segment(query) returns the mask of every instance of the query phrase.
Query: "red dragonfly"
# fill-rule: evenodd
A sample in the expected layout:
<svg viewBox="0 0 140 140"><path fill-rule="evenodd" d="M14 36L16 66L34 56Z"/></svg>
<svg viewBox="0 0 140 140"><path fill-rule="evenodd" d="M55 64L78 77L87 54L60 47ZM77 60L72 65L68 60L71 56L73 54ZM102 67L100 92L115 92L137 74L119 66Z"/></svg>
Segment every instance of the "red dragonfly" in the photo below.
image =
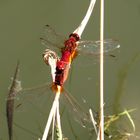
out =
<svg viewBox="0 0 140 140"><path fill-rule="evenodd" d="M45 28L43 38L41 38L41 43L49 48L54 49L58 48L61 49L61 56L58 60L56 64L55 75L55 79L53 83L53 89L56 89L57 91L57 86L59 86L63 87L64 84L68 76L69 71L72 60L80 53L84 53L88 55L92 55L99 54L100 52L100 45L101 41L79 41L80 39L79 35L75 33L70 34L68 39L65 38L55 32L55 30L48 25L46 25ZM120 47L118 41L111 39L107 39L103 41L104 45L104 52L106 53L114 50ZM44 60L47 64L47 60L46 53L43 54Z"/></svg>

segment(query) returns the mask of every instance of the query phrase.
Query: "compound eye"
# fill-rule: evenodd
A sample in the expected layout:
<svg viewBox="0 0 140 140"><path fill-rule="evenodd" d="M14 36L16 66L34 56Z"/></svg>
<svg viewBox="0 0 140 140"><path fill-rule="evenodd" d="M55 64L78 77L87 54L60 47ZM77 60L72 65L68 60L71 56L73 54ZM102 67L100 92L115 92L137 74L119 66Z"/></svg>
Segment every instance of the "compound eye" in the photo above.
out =
<svg viewBox="0 0 140 140"><path fill-rule="evenodd" d="M79 35L77 33L73 33L68 36L70 37L74 37L76 40L77 41L81 40L80 39Z"/></svg>

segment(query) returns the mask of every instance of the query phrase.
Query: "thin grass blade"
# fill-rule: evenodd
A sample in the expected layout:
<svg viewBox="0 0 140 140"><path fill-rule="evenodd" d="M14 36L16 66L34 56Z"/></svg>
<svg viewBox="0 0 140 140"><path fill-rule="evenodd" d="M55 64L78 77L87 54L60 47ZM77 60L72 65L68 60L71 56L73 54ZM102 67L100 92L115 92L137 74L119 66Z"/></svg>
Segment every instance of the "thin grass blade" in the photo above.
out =
<svg viewBox="0 0 140 140"><path fill-rule="evenodd" d="M17 94L21 88L20 83L21 82L17 80L18 75L19 71L19 62L17 62L17 64L16 68L12 82L8 95L6 103L6 112L7 120L8 128L9 140L10 140L14 139L12 138L13 136L13 121L14 105L14 99Z"/></svg>

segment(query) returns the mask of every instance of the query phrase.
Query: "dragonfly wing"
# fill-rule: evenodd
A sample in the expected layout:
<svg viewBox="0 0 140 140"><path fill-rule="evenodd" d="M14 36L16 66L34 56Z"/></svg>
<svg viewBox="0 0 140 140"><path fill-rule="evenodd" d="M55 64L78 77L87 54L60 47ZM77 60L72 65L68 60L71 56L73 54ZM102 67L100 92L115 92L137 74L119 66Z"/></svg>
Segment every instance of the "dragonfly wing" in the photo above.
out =
<svg viewBox="0 0 140 140"><path fill-rule="evenodd" d="M55 47L52 49L59 48L60 49L64 47L64 42L66 39L66 38L59 34L55 32L55 31L51 26L47 25L44 26L44 32L43 30L42 37L39 39L41 39L41 43L49 48Z"/></svg>
<svg viewBox="0 0 140 140"><path fill-rule="evenodd" d="M100 47L101 41L80 41L78 44L78 48L77 48L80 54L95 55L99 55L100 53ZM110 39L106 39L103 41L104 45L104 53L107 53L113 51L118 48L120 47L120 46L117 40Z"/></svg>
<svg viewBox="0 0 140 140"><path fill-rule="evenodd" d="M83 127L87 127L85 126L89 123L91 123L90 120L90 118L88 112L85 111L85 110L81 104L79 104L79 103L65 88L63 94L64 94L64 98L63 98L65 102L66 106L67 104L68 109L70 112L71 115L73 112L73 116L74 120L75 120Z"/></svg>
<svg viewBox="0 0 140 140"><path fill-rule="evenodd" d="M31 110L35 110L41 112L39 113L43 112L42 110L43 106L47 103L51 96L52 94L53 96L50 86L50 84L45 84L47 83L34 87L28 88L23 88L18 94L15 99L15 111L18 112L29 112Z"/></svg>

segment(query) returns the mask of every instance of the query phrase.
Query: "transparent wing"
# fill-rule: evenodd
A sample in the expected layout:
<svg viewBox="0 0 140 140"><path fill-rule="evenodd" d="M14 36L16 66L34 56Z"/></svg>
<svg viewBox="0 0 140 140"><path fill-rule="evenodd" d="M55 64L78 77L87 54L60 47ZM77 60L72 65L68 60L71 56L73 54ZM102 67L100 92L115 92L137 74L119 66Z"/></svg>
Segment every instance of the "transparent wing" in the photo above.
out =
<svg viewBox="0 0 140 140"><path fill-rule="evenodd" d="M51 89L50 86L50 84L45 84L47 83L40 85L35 87L23 89L16 95L15 100L15 112L26 112L33 111L33 110L39 114L43 115L49 112L50 105L52 104L55 97L54 97L55 95ZM90 120L90 118L88 114L84 109L78 102L65 88L61 96L61 102L63 102L65 106L69 107L66 109L69 110L71 114L72 113L74 120L75 120L83 127L87 127L88 124L91 123Z"/></svg>
<svg viewBox="0 0 140 140"><path fill-rule="evenodd" d="M88 112L85 111L85 109L73 96L65 89L63 93L64 94L64 98L63 99L65 104L68 108L70 114L73 115L74 120L78 122L81 126L85 128L86 126L87 128L87 125L91 123L90 117L88 113Z"/></svg>
<svg viewBox="0 0 140 140"><path fill-rule="evenodd" d="M52 49L59 48L60 49L64 47L64 41L67 39L61 35L56 33L54 29L50 26L48 25L46 25L45 24L43 33L40 39L42 44L46 46L47 48Z"/></svg>
<svg viewBox="0 0 140 140"><path fill-rule="evenodd" d="M29 139L31 139L41 137L43 130L42 125L43 127L42 122L46 116L47 113L49 112L51 100L54 94L52 92L50 88L50 84L46 84L46 83L44 84L39 86L28 88L23 88L19 90L18 90L14 96L6 98L7 102L13 102L9 104L10 108L9 106L10 112L9 112L11 115L11 111L14 112L14 119L12 116L13 121L13 125L17 127L14 127L14 131L15 129L16 128L20 129L27 135L28 139L30 137L33 137ZM19 136L19 134L17 134L16 137L17 139ZM15 87L16 89L17 90L18 88L19 87ZM24 121L22 124L22 120ZM41 134L38 133L41 132ZM34 124L36 125L31 125ZM12 106L12 110L11 108ZM42 119L39 119L40 118Z"/></svg>
<svg viewBox="0 0 140 140"><path fill-rule="evenodd" d="M99 55L100 53L100 47L101 41L80 41L78 44L78 48L77 48L80 54L93 55ZM106 53L116 50L114 49L118 49L120 46L120 45L117 40L110 39L106 39L103 41L104 45L104 53Z"/></svg>
<svg viewBox="0 0 140 140"><path fill-rule="evenodd" d="M50 99L53 94L51 90L50 84L46 84L46 83L35 87L28 88L24 88L16 95L15 100L15 111L18 112L29 112L30 110L34 110L40 112L42 115L44 112L42 108L44 108L44 106L46 106Z"/></svg>
<svg viewBox="0 0 140 140"><path fill-rule="evenodd" d="M46 114L48 115L49 110L50 112L50 108L54 99L55 94L53 93L52 92L50 88L50 84L46 84L46 83L39 86L28 88L24 89L24 88L19 91L14 99L15 103L15 116L19 116L18 114L22 114L26 116L21 116L26 118L30 113L34 114L34 118L32 119L31 119L34 123L34 119L41 117L41 124L44 117L46 120ZM80 105L73 96L68 93L68 91L64 90L64 92L60 95L64 97L60 99L66 99L60 101L64 102L65 106L70 107L66 109L71 111L70 117L70 119L72 115L75 121L76 120L81 126L85 128L85 127L89 128L88 125L92 123L91 122L88 113L83 109L83 105L82 108ZM24 125L24 128L28 128L28 123ZM16 122L19 123L21 122ZM30 121L30 117L29 119Z"/></svg>

